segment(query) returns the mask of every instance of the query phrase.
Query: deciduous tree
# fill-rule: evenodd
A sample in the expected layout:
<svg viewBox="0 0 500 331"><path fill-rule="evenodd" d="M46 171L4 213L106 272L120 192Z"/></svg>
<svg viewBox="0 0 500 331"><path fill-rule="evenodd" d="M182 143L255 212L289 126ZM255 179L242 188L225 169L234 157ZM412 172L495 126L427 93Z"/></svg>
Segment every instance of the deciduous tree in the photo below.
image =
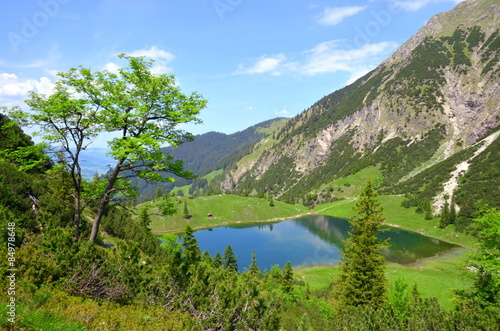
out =
<svg viewBox="0 0 500 331"><path fill-rule="evenodd" d="M184 171L182 162L174 160L160 151L161 145L168 144L176 146L187 140L192 139L192 135L180 129L179 124L190 122L199 122L197 115L207 102L196 92L188 96L180 92L173 75L156 75L151 72L152 62L140 57L133 57L122 54L118 56L128 61L128 67L119 69L117 74L107 71L95 72L81 66L59 74L61 79L56 82L54 92L49 96L32 92L26 102L31 110L26 112L17 107L10 112L10 116L22 124L32 124L40 126L39 132L48 145L54 147L62 162L70 172L75 213L74 220L75 236L79 238L79 229L83 211L90 202L96 202L98 207L94 219L90 240L95 241L97 237L101 220L108 205L117 195L133 196L134 190L129 181L133 176L155 181L173 181L164 173L170 173L183 177L192 178L192 173ZM82 152L93 143L96 137L104 133L113 134L114 138L108 142L109 154L116 161L108 175L92 189L88 188L80 166Z"/></svg>

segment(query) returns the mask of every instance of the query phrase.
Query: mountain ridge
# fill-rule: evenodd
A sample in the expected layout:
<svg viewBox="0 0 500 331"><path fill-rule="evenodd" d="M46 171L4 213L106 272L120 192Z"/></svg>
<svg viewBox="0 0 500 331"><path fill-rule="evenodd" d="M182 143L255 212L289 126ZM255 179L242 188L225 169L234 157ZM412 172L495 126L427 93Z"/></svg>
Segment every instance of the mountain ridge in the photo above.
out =
<svg viewBox="0 0 500 331"><path fill-rule="evenodd" d="M293 118L267 144L271 146L248 163L236 163L223 174L220 184L222 191L244 194L258 194L261 190L291 202L302 200L309 193L330 195L326 200L341 197L335 192L321 192L320 187L339 178L352 174L368 166L378 167L384 177L380 187L388 192L398 183L409 180L455 155L472 147L494 131L500 125L500 116L497 106L500 102L499 66L500 48L499 24L500 6L491 0L469 0L459 4L454 10L436 15L414 36L391 56L372 71L352 84L325 96L305 111ZM441 179L433 185L443 185L447 180ZM427 197L437 202L439 196ZM436 204L437 213L442 204ZM448 197L448 202L452 204L452 197ZM490 143L495 145L498 139ZM419 194L427 191L423 188Z"/></svg>

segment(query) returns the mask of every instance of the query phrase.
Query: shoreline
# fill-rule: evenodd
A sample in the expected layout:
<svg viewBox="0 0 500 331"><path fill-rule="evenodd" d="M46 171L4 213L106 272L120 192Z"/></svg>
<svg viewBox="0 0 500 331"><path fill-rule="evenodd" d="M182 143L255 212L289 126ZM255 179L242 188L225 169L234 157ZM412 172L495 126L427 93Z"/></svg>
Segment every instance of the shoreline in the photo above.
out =
<svg viewBox="0 0 500 331"><path fill-rule="evenodd" d="M278 217L270 219L260 220L253 220L233 221L235 222L228 221L220 223L216 223L210 226L203 225L194 227L191 228L196 231L201 230L211 229L219 227L228 226L234 224L238 224L261 223L268 223L279 222L299 218L304 216L315 215L321 215L315 212L307 212L309 213L304 213L286 217ZM154 235L159 236L166 234L174 234L183 233L185 230L174 230L172 231L163 232L159 233L160 232L153 233ZM213 219L216 220L216 218Z"/></svg>

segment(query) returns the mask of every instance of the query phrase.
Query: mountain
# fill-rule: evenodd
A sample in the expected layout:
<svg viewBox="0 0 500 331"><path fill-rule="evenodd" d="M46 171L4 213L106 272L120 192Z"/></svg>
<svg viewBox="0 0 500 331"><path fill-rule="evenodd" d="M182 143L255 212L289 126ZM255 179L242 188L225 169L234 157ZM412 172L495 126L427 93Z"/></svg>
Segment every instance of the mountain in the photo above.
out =
<svg viewBox="0 0 500 331"><path fill-rule="evenodd" d="M258 194L265 191L280 199L292 202L311 200L316 202L342 199L354 193L349 182L360 177L373 179L382 193L412 193L420 200L431 200L437 213L445 203L464 206L472 195L476 202L498 205L499 163L500 77L500 6L497 0L469 0L461 3L453 10L435 16L415 35L375 69L352 84L321 99L305 111L292 119L272 137L266 137L255 146L252 153L227 169L219 183L222 191L244 194ZM473 168L482 174L472 173Z"/></svg>
<svg viewBox="0 0 500 331"><path fill-rule="evenodd" d="M215 171L224 169L230 165L236 163L242 156L251 152L254 145L263 138L271 134L287 122L288 118L275 118L252 126L244 130L231 134L226 134L218 132L210 132L196 136L192 141L186 142L177 147L167 147L162 149L163 153L173 156L174 160L183 160L185 170L193 172L199 179L194 180L194 186L200 188L204 188L208 183L206 179L200 178ZM187 180L180 178L176 178L175 183L163 183L159 184L149 183L142 180L134 180L134 185L138 186L140 193L142 199L149 199L153 198L156 191L159 187L164 191L170 191L175 187L179 187L192 184L193 180Z"/></svg>

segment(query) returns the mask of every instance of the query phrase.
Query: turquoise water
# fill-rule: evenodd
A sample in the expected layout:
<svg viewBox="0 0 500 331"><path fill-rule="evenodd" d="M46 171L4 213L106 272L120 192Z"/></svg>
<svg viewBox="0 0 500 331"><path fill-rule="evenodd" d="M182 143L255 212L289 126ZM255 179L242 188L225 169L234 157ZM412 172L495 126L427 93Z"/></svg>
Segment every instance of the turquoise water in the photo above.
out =
<svg viewBox="0 0 500 331"><path fill-rule="evenodd" d="M255 250L258 264L261 270L269 270L272 266L277 264L283 267L289 260L294 267L305 267L323 265L336 265L340 260L340 249L348 235L349 225L347 220L323 215L311 215L292 220L271 223L258 223L234 225L196 231L195 236L202 252L206 250L213 256L219 251L222 256L226 246L231 245L237 257L240 272L249 267L252 250ZM413 232L391 227L383 227L389 230L378 234L381 239L390 238L390 247L383 249L382 253L388 261L405 265L410 264L421 258L429 257L458 246Z"/></svg>

